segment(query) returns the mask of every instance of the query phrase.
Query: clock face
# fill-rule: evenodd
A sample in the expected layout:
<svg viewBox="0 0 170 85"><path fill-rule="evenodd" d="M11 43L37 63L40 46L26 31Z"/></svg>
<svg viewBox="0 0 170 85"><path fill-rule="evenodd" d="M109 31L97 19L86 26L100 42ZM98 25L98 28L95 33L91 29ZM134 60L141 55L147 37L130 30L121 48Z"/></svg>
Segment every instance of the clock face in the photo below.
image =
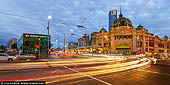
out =
<svg viewBox="0 0 170 85"><path fill-rule="evenodd" d="M124 32L126 31L121 31L122 34L126 33Z"/></svg>

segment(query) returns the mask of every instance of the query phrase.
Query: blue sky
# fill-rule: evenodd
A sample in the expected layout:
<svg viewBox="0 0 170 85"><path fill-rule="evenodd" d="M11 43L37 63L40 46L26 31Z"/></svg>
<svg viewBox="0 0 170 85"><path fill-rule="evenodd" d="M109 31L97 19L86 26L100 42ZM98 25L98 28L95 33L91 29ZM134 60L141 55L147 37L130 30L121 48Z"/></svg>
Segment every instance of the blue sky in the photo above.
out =
<svg viewBox="0 0 170 85"><path fill-rule="evenodd" d="M124 16L130 19L135 27L137 27L137 25L141 24L151 32L161 37L165 36L166 35L170 36L170 1L168 0L0 0L0 44L6 44L9 40L11 38L18 38L20 37L22 33L34 33L47 34L47 19L48 15L52 15L52 18L50 22L50 33L52 36L52 41L54 44L54 46L56 46L56 42L54 41L58 40L58 35L59 37L60 45L63 46L63 35L65 31L66 33L66 42L73 41L77 41L77 39L83 35L83 34L98 31L103 27L105 27L108 31L108 15L109 11L113 9L117 9L119 15L119 8L121 4L122 10L123 16ZM78 28L73 25L82 25L86 27L88 28ZM73 32L77 35L75 36L71 36L71 29L73 29ZM62 23L66 23L68 25L63 25ZM59 32L58 34L58 30L59 28ZM84 21L84 23L81 22Z"/></svg>

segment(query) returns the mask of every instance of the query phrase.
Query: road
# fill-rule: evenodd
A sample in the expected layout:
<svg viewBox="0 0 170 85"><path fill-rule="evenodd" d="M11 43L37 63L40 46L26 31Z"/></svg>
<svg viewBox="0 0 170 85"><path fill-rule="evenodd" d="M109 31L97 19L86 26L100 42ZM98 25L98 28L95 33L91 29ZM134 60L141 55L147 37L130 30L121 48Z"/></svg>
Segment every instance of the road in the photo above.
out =
<svg viewBox="0 0 170 85"><path fill-rule="evenodd" d="M96 80L89 77L87 77L76 79L66 81L62 82L56 82L48 85L56 85L60 84L67 85L94 85L92 84L101 85L170 85L170 66L155 65L151 65L150 67L144 70L136 71L137 70L133 71L126 71L119 73L114 73L102 75L96 76L92 76L100 80L102 81L100 81ZM107 83L100 82L103 81Z"/></svg>
<svg viewBox="0 0 170 85"><path fill-rule="evenodd" d="M1 70L0 73L0 81L46 81L46 84L51 85L88 85L92 84L101 85L115 85L113 84L120 85L166 85L170 85L170 65L168 64L166 65L162 64L161 65L162 61L158 61L158 64L154 65L152 64L150 65L148 60L140 61L136 59L131 60L129 59L125 61L124 60L120 61L114 60L109 60L102 58L91 58L87 59L80 59L72 60L73 59L66 60L68 59L58 61L56 62L48 62L48 64L52 67L27 69L11 70ZM47 66L47 64L43 64L46 62L37 62L35 63L31 62L29 63L20 63L19 64L20 65L25 64L23 65L28 65L33 66L38 64L39 65L43 66ZM17 64L19 63L13 63L11 64Z"/></svg>

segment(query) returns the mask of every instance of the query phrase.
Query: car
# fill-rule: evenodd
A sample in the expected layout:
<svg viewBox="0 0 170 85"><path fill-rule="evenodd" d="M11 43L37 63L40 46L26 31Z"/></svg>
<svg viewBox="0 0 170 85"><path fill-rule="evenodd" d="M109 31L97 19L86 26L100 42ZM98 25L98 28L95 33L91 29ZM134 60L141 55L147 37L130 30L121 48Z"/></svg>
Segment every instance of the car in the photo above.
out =
<svg viewBox="0 0 170 85"><path fill-rule="evenodd" d="M16 58L20 60L22 60L33 59L37 58L33 55L27 55L23 53L22 53L18 55L16 55Z"/></svg>
<svg viewBox="0 0 170 85"><path fill-rule="evenodd" d="M13 61L17 58L15 56L11 56L7 54L3 53L0 53L0 60L2 60Z"/></svg>
<svg viewBox="0 0 170 85"><path fill-rule="evenodd" d="M157 59L153 57L151 58L147 58L150 59L153 64L156 64L157 63Z"/></svg>

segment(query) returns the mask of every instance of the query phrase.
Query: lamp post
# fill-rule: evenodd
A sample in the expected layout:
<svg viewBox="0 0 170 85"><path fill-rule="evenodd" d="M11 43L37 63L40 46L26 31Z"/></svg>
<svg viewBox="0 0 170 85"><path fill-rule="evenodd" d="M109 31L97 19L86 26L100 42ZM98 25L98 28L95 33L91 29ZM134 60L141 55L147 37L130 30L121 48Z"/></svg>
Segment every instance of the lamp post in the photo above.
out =
<svg viewBox="0 0 170 85"><path fill-rule="evenodd" d="M41 42L39 37L39 60L40 58L40 42Z"/></svg>
<svg viewBox="0 0 170 85"><path fill-rule="evenodd" d="M50 48L49 44L50 46L50 42L49 31L49 23L52 17L50 16L48 16L48 58L50 53L50 51L49 53Z"/></svg>
<svg viewBox="0 0 170 85"><path fill-rule="evenodd" d="M56 49L58 45L58 40L56 40Z"/></svg>
<svg viewBox="0 0 170 85"><path fill-rule="evenodd" d="M64 33L64 56L65 54L65 31Z"/></svg>

